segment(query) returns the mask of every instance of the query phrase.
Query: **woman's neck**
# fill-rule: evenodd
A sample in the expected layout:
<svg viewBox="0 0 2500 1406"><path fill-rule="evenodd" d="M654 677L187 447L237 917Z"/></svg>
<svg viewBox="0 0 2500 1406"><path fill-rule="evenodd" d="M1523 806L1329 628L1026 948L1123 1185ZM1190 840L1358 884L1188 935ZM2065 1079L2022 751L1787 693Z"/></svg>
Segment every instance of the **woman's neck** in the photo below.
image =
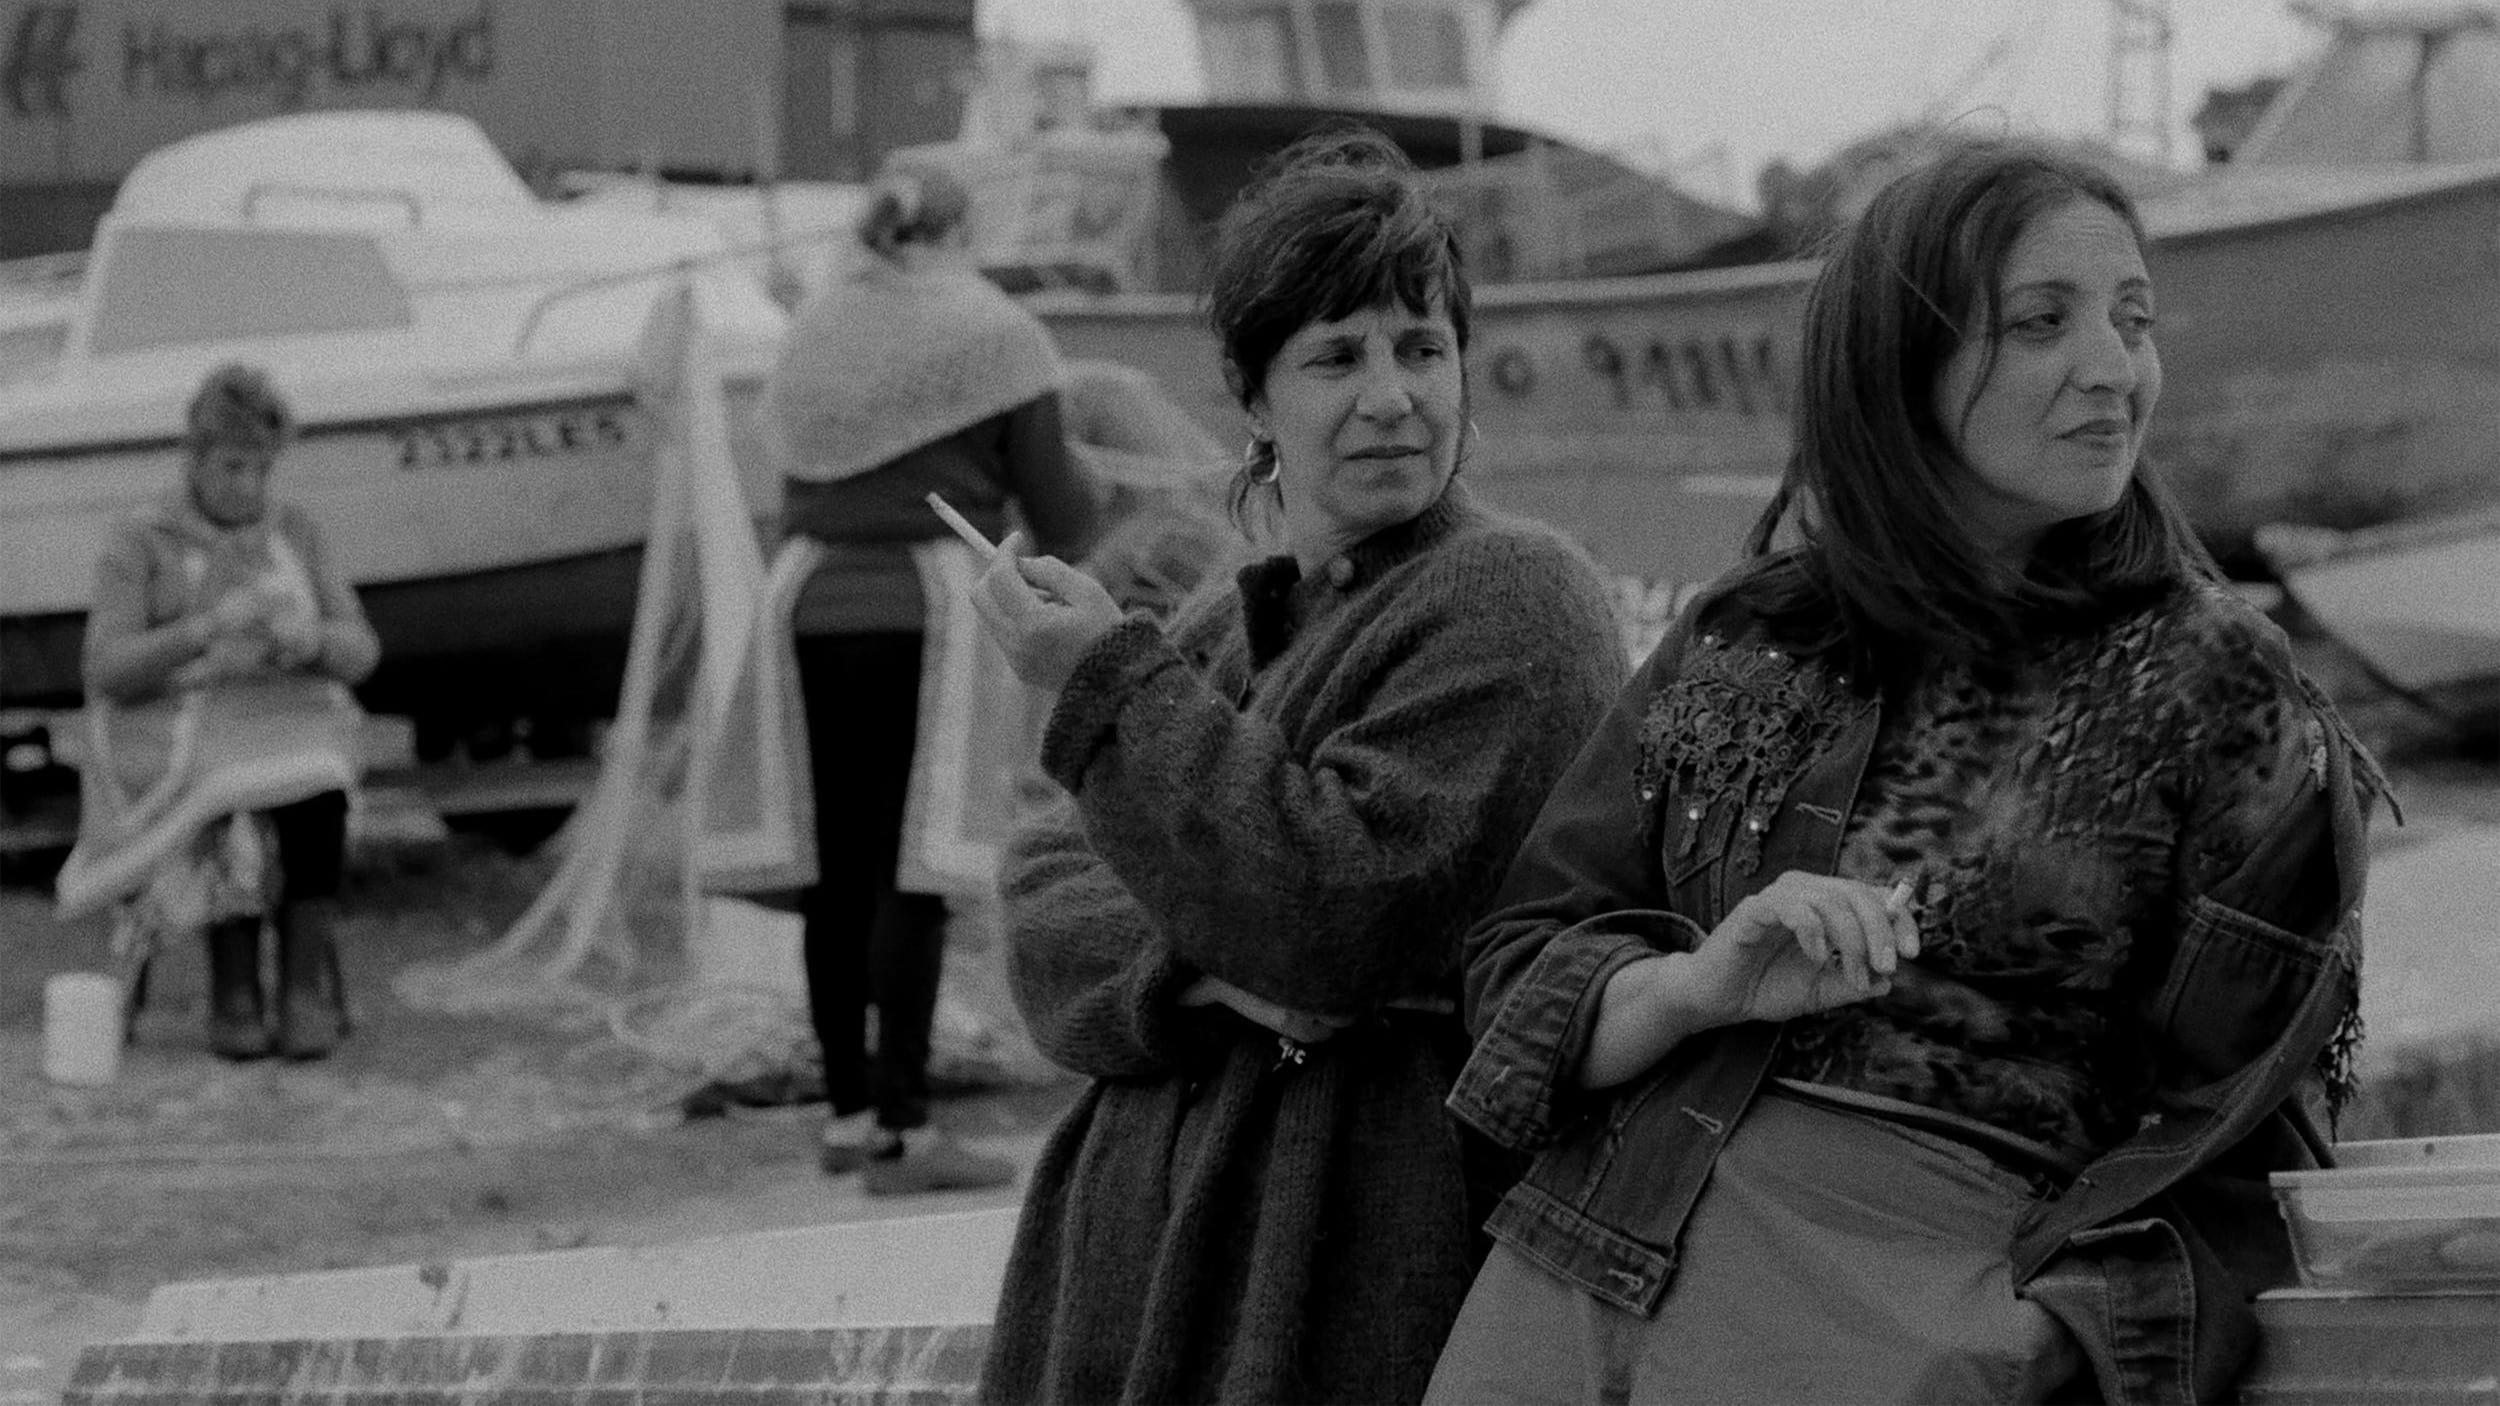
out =
<svg viewBox="0 0 2500 1406"><path fill-rule="evenodd" d="M1307 538L1289 531L1286 545L1305 578L1314 577L1330 562L1357 544L1362 538L1345 539L1335 534L1316 534Z"/></svg>
<svg viewBox="0 0 2500 1406"><path fill-rule="evenodd" d="M197 527L217 537L230 537L246 533L263 525L267 519L266 511L249 519L241 521L228 521L212 513L200 501L197 495L186 486L178 498L185 516Z"/></svg>

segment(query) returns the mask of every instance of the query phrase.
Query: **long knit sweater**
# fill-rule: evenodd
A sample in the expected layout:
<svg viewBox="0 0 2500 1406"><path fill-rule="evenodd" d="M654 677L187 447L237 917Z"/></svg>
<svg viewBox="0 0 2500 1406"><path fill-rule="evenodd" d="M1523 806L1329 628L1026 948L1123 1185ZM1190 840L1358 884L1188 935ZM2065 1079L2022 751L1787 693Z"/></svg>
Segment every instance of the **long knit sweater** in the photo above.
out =
<svg viewBox="0 0 2500 1406"><path fill-rule="evenodd" d="M1133 620L1088 651L1052 711L1042 761L1069 796L1019 836L1002 877L1014 994L1044 1052L1094 1081L1049 1142L1034 1171L998 1310L983 1394L994 1401L1402 1401L1419 1399L1472 1272L1486 1181L1439 1108L1467 1048L1455 1016L1412 1009L1456 990L1459 938L1490 896L1549 789L1622 682L1624 663L1602 586L1583 554L1548 531L1485 514L1456 486L1416 520L1379 532L1307 580L1283 557L1195 595L1166 632ZM1355 1018L1354 1027L1301 1053L1221 1007L1180 1006L1175 998L1202 973L1297 1009Z"/></svg>

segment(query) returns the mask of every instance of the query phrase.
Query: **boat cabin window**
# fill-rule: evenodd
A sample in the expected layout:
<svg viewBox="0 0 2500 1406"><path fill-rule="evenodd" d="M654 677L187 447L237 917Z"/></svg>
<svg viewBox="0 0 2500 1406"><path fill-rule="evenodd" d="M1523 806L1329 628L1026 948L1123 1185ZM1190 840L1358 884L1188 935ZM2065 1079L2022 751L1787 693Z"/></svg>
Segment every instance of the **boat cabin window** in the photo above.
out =
<svg viewBox="0 0 2500 1406"><path fill-rule="evenodd" d="M1418 4L1389 3L1381 6L1380 15L1391 86L1402 89L1466 89L1469 83L1465 35L1458 15L1446 10Z"/></svg>
<svg viewBox="0 0 2500 1406"><path fill-rule="evenodd" d="M1288 12L1280 10L1202 17L1201 25L1211 73L1217 76L1217 86L1227 95L1274 97L1302 95L1301 62Z"/></svg>
<svg viewBox="0 0 2500 1406"><path fill-rule="evenodd" d="M1382 104L1403 110L1437 113L1489 104L1492 94L1470 25L1497 26L1494 0L1193 0L1211 92L1220 99L1265 102L1321 102L1359 106Z"/></svg>
<svg viewBox="0 0 2500 1406"><path fill-rule="evenodd" d="M89 339L90 354L121 354L204 341L296 334L387 331L408 328L412 321L409 298L373 238L359 233L323 230L148 226L118 230L97 276L102 286Z"/></svg>
<svg viewBox="0 0 2500 1406"><path fill-rule="evenodd" d="M1363 94L1373 87L1369 63L1371 51L1356 0L1316 0L1311 10L1324 81L1331 91L1342 94Z"/></svg>

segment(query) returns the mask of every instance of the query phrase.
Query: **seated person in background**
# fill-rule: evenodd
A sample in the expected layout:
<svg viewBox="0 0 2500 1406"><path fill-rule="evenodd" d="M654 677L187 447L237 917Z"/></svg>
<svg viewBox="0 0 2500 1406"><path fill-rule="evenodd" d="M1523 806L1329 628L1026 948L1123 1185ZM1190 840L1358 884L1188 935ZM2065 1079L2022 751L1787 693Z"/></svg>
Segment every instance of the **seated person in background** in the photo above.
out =
<svg viewBox="0 0 2500 1406"><path fill-rule="evenodd" d="M83 661L94 750L85 772L79 841L57 884L64 913L120 903L115 942L139 981L161 937L182 928L204 932L209 952L209 1047L231 1060L276 1053L302 1060L326 1055L345 1033L344 994L335 987L336 900L343 861L348 790L359 777L361 715L344 687L369 675L379 658L379 643L309 516L269 495L269 476L293 437L290 409L259 370L232 364L210 372L187 408L184 479L117 522L100 559ZM276 935L276 990L263 999L260 948L264 925Z"/></svg>

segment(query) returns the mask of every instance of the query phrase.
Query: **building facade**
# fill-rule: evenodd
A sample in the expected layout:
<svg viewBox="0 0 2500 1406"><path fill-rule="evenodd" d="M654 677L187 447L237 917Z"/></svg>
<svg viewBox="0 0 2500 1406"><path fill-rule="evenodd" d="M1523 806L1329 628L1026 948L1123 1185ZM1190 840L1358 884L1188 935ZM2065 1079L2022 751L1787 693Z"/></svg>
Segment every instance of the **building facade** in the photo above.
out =
<svg viewBox="0 0 2500 1406"><path fill-rule="evenodd" d="M122 175L148 151L201 131L283 113L340 108L431 108L473 117L526 177L579 168L652 170L701 179L797 178L855 180L871 173L885 149L953 134L973 53L973 0L219 0L0 0L0 209L0 258L82 247Z"/></svg>

